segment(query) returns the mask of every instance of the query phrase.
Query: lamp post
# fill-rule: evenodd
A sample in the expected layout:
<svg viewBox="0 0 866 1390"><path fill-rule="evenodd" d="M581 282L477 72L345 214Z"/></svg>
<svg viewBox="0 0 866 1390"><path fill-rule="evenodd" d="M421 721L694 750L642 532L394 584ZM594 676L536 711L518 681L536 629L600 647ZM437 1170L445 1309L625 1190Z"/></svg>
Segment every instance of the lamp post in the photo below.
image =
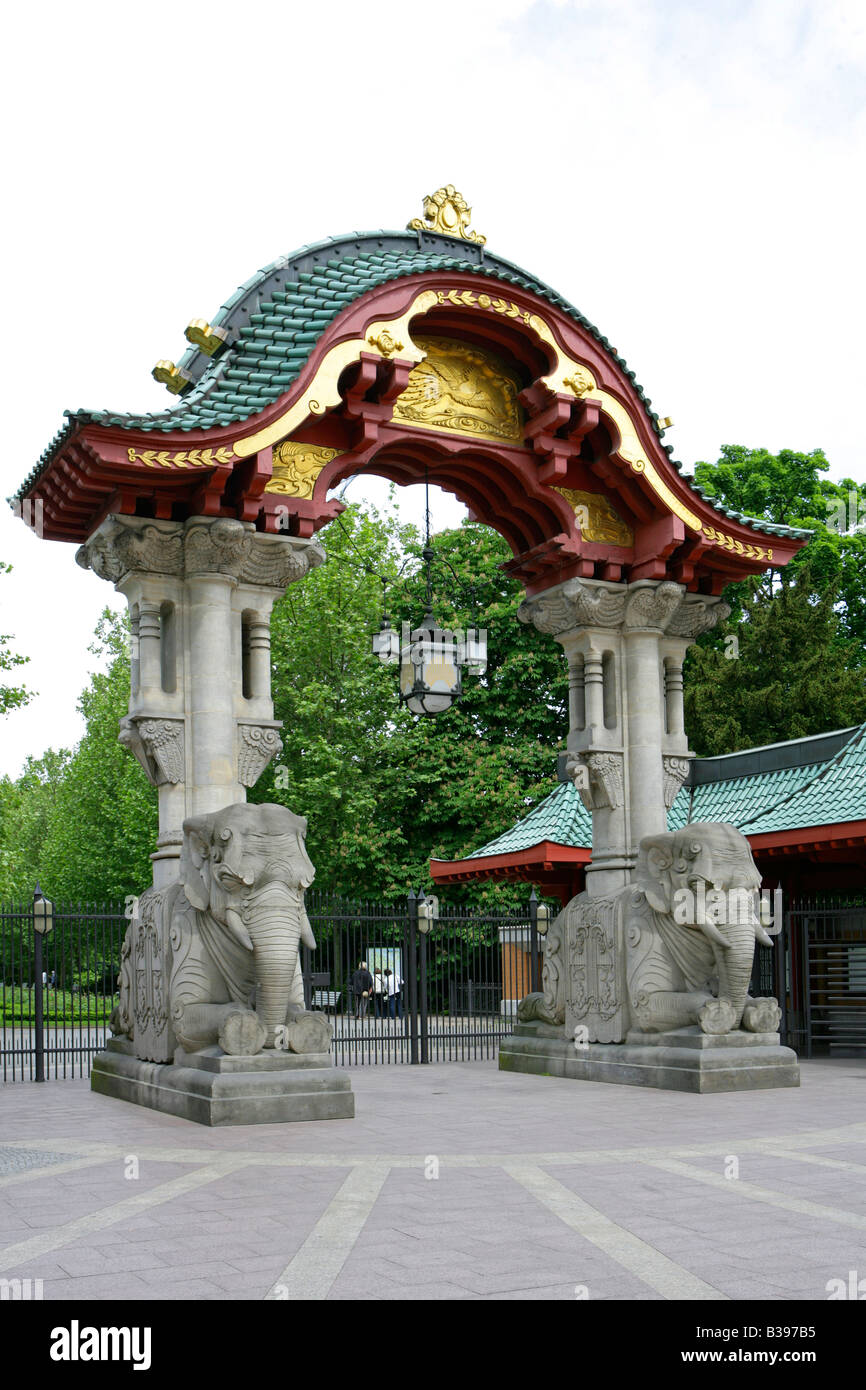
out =
<svg viewBox="0 0 866 1390"><path fill-rule="evenodd" d="M540 992L541 986L539 963L539 936L545 936L549 927L550 910L547 904L539 901L533 884L529 901L530 931L530 958L531 992Z"/></svg>
<svg viewBox="0 0 866 1390"><path fill-rule="evenodd" d="M419 989L420 999L419 1009L420 1015L420 1060L422 1064L429 1062L429 1040L427 978L427 938L434 921L438 919L439 913L438 897L427 898L422 890L419 896L417 907L418 929L421 934L420 939Z"/></svg>
<svg viewBox="0 0 866 1390"><path fill-rule="evenodd" d="M35 1081L44 1082L43 970L43 937L53 929L54 906L52 902L44 897L37 882L33 897L35 993L34 997L35 1029Z"/></svg>

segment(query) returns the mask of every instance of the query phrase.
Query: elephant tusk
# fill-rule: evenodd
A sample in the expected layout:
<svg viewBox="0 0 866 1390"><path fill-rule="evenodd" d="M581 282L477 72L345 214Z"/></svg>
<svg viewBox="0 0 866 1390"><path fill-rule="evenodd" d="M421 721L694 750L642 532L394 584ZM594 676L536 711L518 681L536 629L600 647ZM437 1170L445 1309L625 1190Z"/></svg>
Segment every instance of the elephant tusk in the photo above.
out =
<svg viewBox="0 0 866 1390"><path fill-rule="evenodd" d="M755 934L758 941L762 944L771 947L775 944L772 939L768 934L760 923L758 923L755 928Z"/></svg>
<svg viewBox="0 0 866 1390"><path fill-rule="evenodd" d="M697 924L699 929L712 941L726 950L730 949L731 944L712 923L705 921Z"/></svg>
<svg viewBox="0 0 866 1390"><path fill-rule="evenodd" d="M234 936L243 947L252 952L254 948L252 940L245 928L238 912L232 908L228 908L225 913L226 923Z"/></svg>

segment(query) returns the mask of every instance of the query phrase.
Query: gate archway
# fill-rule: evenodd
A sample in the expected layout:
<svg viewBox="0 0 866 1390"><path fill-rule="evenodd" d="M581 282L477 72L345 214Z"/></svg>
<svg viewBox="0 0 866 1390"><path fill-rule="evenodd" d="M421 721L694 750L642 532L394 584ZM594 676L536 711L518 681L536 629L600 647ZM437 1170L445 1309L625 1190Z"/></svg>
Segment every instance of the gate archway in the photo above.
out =
<svg viewBox="0 0 866 1390"><path fill-rule="evenodd" d="M328 491L352 473L370 471L403 483L428 477L466 502L472 516L500 530L514 553L508 568L532 595L573 576L620 581L670 578L696 592L716 594L726 582L789 560L799 546L799 533L715 508L682 474L663 441L664 427L621 355L581 314L550 288L472 240L421 229L332 239L282 259L253 278L208 322L194 319L186 331L191 346L177 364L164 359L153 372L178 399L170 409L149 415L73 412L17 495L19 503L40 506L45 537L84 542L109 513L178 521L194 515L234 518L308 539L341 508Z"/></svg>
<svg viewBox="0 0 866 1390"><path fill-rule="evenodd" d="M426 477L465 502L472 518L499 530L513 553L505 568L527 592L522 617L563 644L570 660L572 765L593 818L593 865L608 859L620 883L641 837L658 829L663 800L684 778L690 756L682 724L682 658L689 643L723 612L716 599L727 582L789 562L807 534L714 507L675 464L659 418L621 355L579 311L541 281L493 253L470 228L467 205L450 186L435 195L407 230L332 238L278 261L249 280L210 320L194 319L185 330L189 348L179 362L159 361L153 373L178 399L170 409L149 415L73 412L17 495L24 515L38 513L45 537L82 542L78 560L116 583L128 597L138 650L129 720L121 734L160 791L160 855L175 872L182 818L242 800L280 744L269 693L268 620L274 597L323 558L314 536L343 506L332 490L349 476L366 471L406 484Z"/></svg>

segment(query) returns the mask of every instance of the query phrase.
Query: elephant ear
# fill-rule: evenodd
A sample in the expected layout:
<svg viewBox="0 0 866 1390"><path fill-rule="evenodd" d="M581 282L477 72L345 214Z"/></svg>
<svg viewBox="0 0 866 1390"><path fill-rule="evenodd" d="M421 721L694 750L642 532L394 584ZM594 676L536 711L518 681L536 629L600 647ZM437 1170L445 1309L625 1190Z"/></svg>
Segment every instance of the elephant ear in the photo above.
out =
<svg viewBox="0 0 866 1390"><path fill-rule="evenodd" d="M180 862L180 875L188 901L199 910L206 910L210 904L210 874L207 865L210 857L213 828L213 816L200 816L187 819L183 824L183 839Z"/></svg>
<svg viewBox="0 0 866 1390"><path fill-rule="evenodd" d="M659 913L670 913L672 900L671 868L673 863L673 834L666 834L661 836L647 837L641 840L635 874L635 885L643 891L651 907Z"/></svg>

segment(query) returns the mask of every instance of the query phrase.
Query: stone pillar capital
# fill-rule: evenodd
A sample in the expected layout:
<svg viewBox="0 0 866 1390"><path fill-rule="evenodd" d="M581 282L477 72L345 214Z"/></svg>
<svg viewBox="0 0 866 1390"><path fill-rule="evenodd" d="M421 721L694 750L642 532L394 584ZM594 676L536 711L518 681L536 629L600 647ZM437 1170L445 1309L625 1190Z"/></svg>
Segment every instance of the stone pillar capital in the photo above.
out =
<svg viewBox="0 0 866 1390"><path fill-rule="evenodd" d="M317 542L289 536L258 533L252 524L228 518L193 517L184 522L158 521L145 518L110 515L75 554L78 565L119 586L130 573L185 578L201 575L222 575L248 585L281 591L325 560L324 550Z"/></svg>
<svg viewBox="0 0 866 1390"><path fill-rule="evenodd" d="M585 630L603 630L620 629L624 632L650 631L691 641L728 616L730 609L720 599L686 592L683 585L668 581L642 580L628 585L573 578L524 601L518 610L518 619L561 641Z"/></svg>

